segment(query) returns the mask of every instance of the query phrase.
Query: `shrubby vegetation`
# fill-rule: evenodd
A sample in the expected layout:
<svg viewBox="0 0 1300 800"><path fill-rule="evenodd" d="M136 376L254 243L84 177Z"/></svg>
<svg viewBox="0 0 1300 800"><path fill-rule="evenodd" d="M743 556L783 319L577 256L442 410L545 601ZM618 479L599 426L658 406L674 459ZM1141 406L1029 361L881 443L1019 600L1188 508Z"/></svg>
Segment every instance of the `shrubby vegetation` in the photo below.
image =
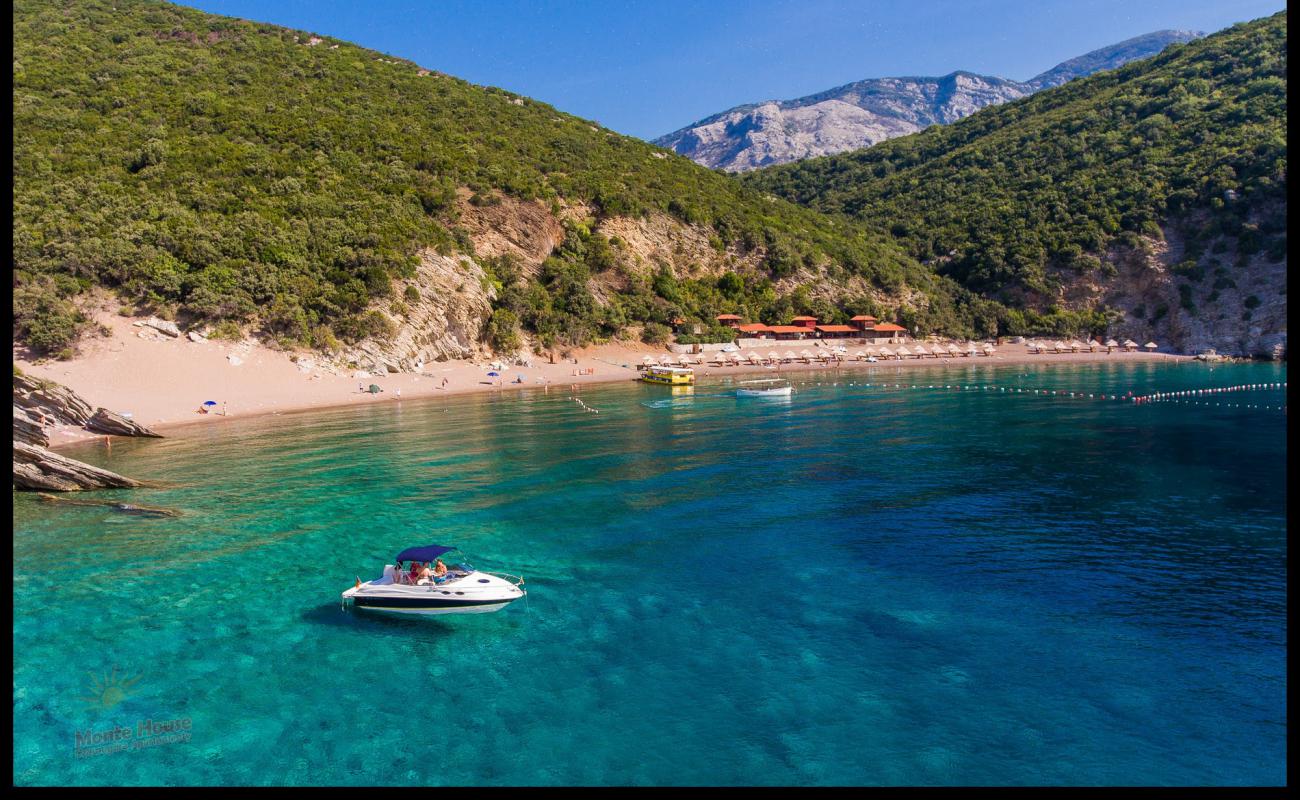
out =
<svg viewBox="0 0 1300 800"><path fill-rule="evenodd" d="M327 37L312 46L307 33L138 0L67 3L21 0L14 10L13 111L15 317L19 334L38 349L67 346L79 331L69 301L93 286L111 287L142 310L258 328L291 345L353 340L383 331L382 318L366 309L392 291L393 279L413 276L419 249L468 250L468 238L455 226L457 189L467 186L476 205L498 203L501 196L587 202L601 217L662 212L711 229L716 246L756 253L773 279L810 265L835 264L888 290L908 285L938 297L952 290L882 236L769 197L675 155L506 91L478 86ZM506 305L523 327L549 342L579 342L612 334L631 322L663 324L673 309L712 317L714 299L761 305L763 287L678 287L675 301L648 285L606 307L596 303L585 283L613 259L608 241L577 234L544 266L542 280L512 287ZM508 317L501 317L490 335L509 341Z"/></svg>
<svg viewBox="0 0 1300 800"><path fill-rule="evenodd" d="M1163 225L1173 225L1186 240L1189 279L1196 279L1195 264L1210 244L1234 238L1239 255L1265 251L1273 261L1284 258L1286 243L1286 13L1281 13L1188 44L1171 46L1160 55L980 112L954 124L935 127L864 150L760 170L743 176L748 185L789 198L812 208L866 220L904 241L912 255L981 294L1015 304L1026 292L1051 296L1054 270L1094 271L1103 267L1100 257L1113 245L1135 246L1140 236L1161 237ZM1051 311L1040 318L1012 311L1003 316L1004 331L1034 333L1060 315Z"/></svg>

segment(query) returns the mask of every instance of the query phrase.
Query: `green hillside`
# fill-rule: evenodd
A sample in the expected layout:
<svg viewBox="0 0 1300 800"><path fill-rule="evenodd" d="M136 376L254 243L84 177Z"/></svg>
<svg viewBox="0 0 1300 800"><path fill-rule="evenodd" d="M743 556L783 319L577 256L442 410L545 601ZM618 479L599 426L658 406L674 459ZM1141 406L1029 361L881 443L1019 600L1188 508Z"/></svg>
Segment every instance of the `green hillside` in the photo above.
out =
<svg viewBox="0 0 1300 800"><path fill-rule="evenodd" d="M988 310L914 261L884 235L777 200L647 144L502 90L481 87L330 38L139 0L76 3L21 0L14 10L14 309L16 334L39 350L56 352L74 342L83 326L74 301L94 286L108 287L141 308L193 320L250 323L287 343L321 346L383 332L383 321L366 306L391 291L392 278L411 276L421 247L468 253L471 243L456 223L455 190L468 186L478 204L500 196L590 203L599 218L660 212L710 228L719 251L731 246L760 257L761 273L679 281L675 276L626 289L608 302L594 303L586 282L609 263L609 247L589 226L575 225L539 278L501 287L511 315L552 341L562 330L578 341L612 335L630 323L707 316L722 310L777 311L800 306L804 294L774 292L770 282L809 267L827 274L861 276L887 294L919 289L929 300L926 324L966 331Z"/></svg>
<svg viewBox="0 0 1300 800"><path fill-rule="evenodd" d="M1140 248L1142 237L1160 238L1166 229L1186 238L1185 258L1176 268L1182 278L1199 282L1209 267L1224 281L1256 253L1280 262L1286 248L1286 16L1284 12L1186 44L1172 46L1160 55L978 113L959 122L881 144L869 149L760 170L744 176L745 183L825 212L848 214L894 233L920 259L970 288L1012 304L1051 295L1062 279L1095 272L1101 280L1115 273L1104 257L1112 248ZM1235 264L1221 264L1206 251L1234 253Z"/></svg>

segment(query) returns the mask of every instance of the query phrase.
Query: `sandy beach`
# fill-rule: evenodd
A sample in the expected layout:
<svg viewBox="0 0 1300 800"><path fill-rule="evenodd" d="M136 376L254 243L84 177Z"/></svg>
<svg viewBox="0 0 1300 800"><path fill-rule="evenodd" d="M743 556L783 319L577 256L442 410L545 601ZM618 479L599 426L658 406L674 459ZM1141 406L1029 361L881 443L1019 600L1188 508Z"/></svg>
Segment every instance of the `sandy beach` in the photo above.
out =
<svg viewBox="0 0 1300 800"><path fill-rule="evenodd" d="M633 380L646 354L656 358L667 353L666 349L627 341L575 350L571 359L532 357L530 366L511 365L501 359L502 369L494 369L491 360L438 362L426 365L421 373L358 377L354 373L336 374L318 365L311 354L275 350L251 341L237 342L167 337L134 324L140 320L104 313L96 321L110 332L110 336L88 335L74 360L27 360L19 348L14 348L14 361L25 373L59 382L73 389L91 404L129 415L137 422L161 432L186 424L218 424L229 419L318 408L376 403L494 391L498 392ZM695 365L697 377L777 371L784 373L877 367L920 368L962 363L995 364L1188 360L1188 356L1140 352L1031 354L1023 344L1003 344L990 356L907 359L875 363L847 360L839 363L783 364L776 368L745 364L730 366ZM52 447L100 436L78 428L62 427L50 430ZM755 348L741 347L741 354L824 349L805 341L789 347L764 342ZM206 401L216 402L207 415L197 411ZM383 388L377 395L365 390L373 383ZM849 355L864 348L848 343Z"/></svg>

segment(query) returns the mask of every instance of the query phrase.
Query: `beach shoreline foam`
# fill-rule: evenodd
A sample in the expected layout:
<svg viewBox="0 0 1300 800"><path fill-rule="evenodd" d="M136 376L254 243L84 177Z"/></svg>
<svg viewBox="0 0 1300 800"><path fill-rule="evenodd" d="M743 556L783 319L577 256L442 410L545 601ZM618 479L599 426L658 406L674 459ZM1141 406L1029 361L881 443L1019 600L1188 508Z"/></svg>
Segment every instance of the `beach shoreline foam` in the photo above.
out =
<svg viewBox="0 0 1300 800"><path fill-rule="evenodd" d="M137 320L104 313L97 321L109 335L85 340L77 357L66 361L28 359L20 348L14 348L14 362L24 373L66 384L93 405L130 416L133 421L162 432L192 425L290 412L485 392L500 392L634 380L643 357L665 355L663 347L625 342L574 349L572 358L550 362L544 357L533 357L531 367L507 365L493 370L491 364L464 360L431 363L420 373L393 373L379 377L332 373L313 361L309 354L279 351L258 343L170 338L134 324ZM901 361L780 364L781 373L859 370L872 367L919 368L938 366L1192 361L1191 356L1139 352L1031 354L1023 344L1004 344L991 356L907 359ZM91 431L67 426L50 429L50 448L103 437ZM772 372L773 368L748 364L720 367L706 364L694 366L699 377ZM791 348L763 340L756 348L741 347L740 353L796 352L825 350L806 340ZM383 388L377 395L361 391L373 383ZM197 411L207 400L215 403L210 414ZM847 344L850 355L864 347Z"/></svg>

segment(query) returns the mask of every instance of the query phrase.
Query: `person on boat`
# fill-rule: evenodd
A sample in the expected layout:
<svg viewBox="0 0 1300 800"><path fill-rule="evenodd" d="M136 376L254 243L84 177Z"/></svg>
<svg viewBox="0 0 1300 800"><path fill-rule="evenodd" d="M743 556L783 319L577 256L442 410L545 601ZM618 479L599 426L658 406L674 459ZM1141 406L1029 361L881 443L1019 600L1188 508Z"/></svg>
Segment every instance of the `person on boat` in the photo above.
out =
<svg viewBox="0 0 1300 800"><path fill-rule="evenodd" d="M445 578L447 573L447 568L444 562L440 558L436 558L432 574L436 578Z"/></svg>
<svg viewBox="0 0 1300 800"><path fill-rule="evenodd" d="M421 584L432 578L432 572L428 564L424 563L420 568L417 576L416 583Z"/></svg>
<svg viewBox="0 0 1300 800"><path fill-rule="evenodd" d="M420 573L421 563L412 560L408 574L408 582L412 584L416 583Z"/></svg>

